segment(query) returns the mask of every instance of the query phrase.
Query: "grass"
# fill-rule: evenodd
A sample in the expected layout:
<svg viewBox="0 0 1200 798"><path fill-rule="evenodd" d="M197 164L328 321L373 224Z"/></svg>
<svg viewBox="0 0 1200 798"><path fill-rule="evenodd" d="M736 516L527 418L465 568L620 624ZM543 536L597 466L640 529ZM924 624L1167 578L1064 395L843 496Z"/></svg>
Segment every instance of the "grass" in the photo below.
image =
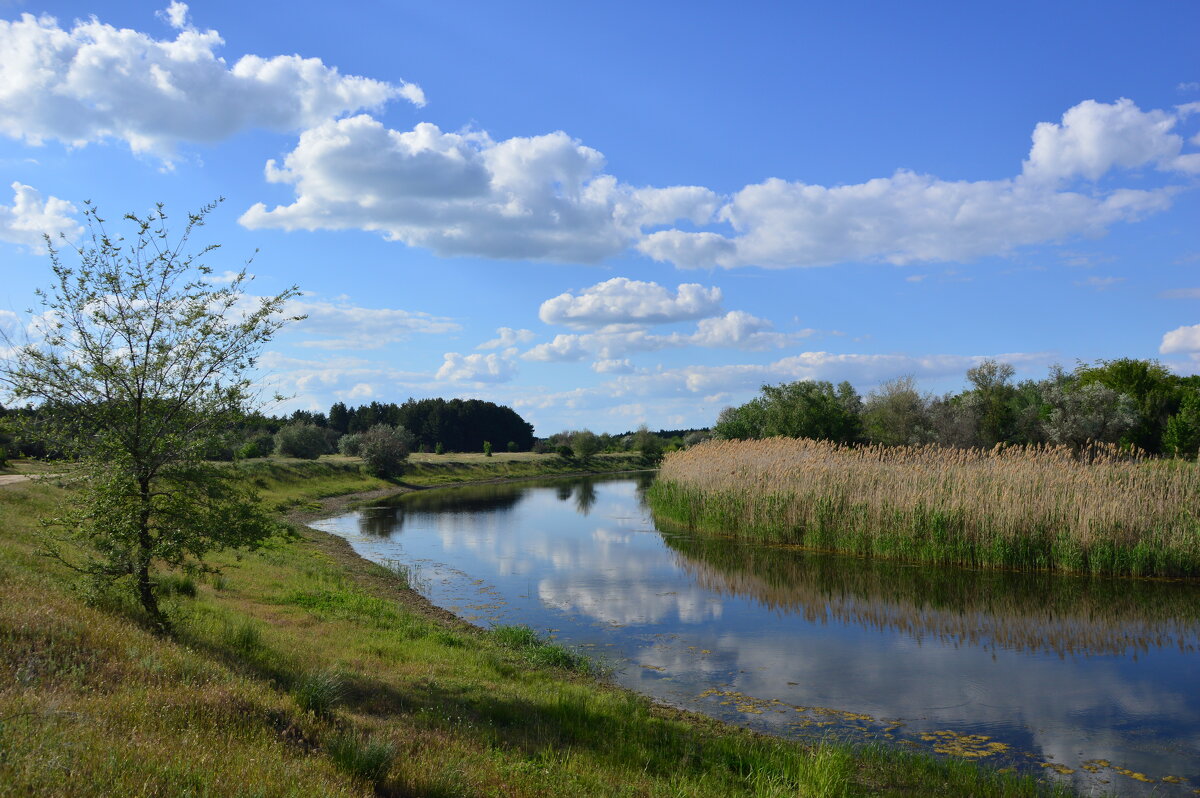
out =
<svg viewBox="0 0 1200 798"><path fill-rule="evenodd" d="M253 554L227 553L215 559L223 574L192 579L193 591L172 589L162 602L174 626L171 635L154 635L130 604L87 604L54 562L38 555L38 518L72 497L68 489L48 481L0 487L0 796L202 795L643 796L925 795L1026 796L1048 791L1037 783L951 762L881 750L799 745L653 705L641 696L596 682L583 665L523 629L483 633L424 603L393 571L361 561L341 539L300 527ZM337 468L323 471L285 464L267 478L276 502L308 501L347 479ZM183 584L186 575L159 574L160 584Z"/></svg>
<svg viewBox="0 0 1200 798"><path fill-rule="evenodd" d="M955 450L936 447L849 447L811 440L779 438L757 441L711 441L667 456L648 498L657 518L694 529L725 533L752 539L869 556L976 567L1137 576L1200 577L1200 470L1195 463L1143 460L1100 448L1083 460L1062 447L1013 447L990 450Z"/></svg>

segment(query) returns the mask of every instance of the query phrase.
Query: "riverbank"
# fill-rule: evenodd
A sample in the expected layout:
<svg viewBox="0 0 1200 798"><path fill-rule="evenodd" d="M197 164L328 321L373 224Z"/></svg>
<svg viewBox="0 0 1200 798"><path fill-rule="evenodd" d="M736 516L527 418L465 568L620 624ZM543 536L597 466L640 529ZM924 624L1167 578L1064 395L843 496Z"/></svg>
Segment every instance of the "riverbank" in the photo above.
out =
<svg viewBox="0 0 1200 798"><path fill-rule="evenodd" d="M293 522L362 498L472 469L480 479L510 478L499 465L465 463L433 473L405 475L405 485L379 484L336 461L309 463L281 461L242 464L274 505L294 519L289 529L257 553L220 556L221 575L164 574L159 577L174 632L166 637L152 635L120 596L96 596L85 602L62 571L37 553L37 519L71 496L58 479L24 483L0 489L0 795L247 795L499 795L1035 795L1039 785L954 762L874 748L804 747L659 706L627 691L597 683L584 659L511 628L487 633L437 609L407 587L403 574L356 557L345 542Z"/></svg>
<svg viewBox="0 0 1200 798"><path fill-rule="evenodd" d="M850 447L802 439L779 438L753 441L711 441L667 456L647 497L657 518L689 529L865 556L974 567L1134 576L1200 577L1200 468L1190 462L1140 460L1102 449L1086 462L1065 449L1012 447L992 450L955 450L936 447Z"/></svg>

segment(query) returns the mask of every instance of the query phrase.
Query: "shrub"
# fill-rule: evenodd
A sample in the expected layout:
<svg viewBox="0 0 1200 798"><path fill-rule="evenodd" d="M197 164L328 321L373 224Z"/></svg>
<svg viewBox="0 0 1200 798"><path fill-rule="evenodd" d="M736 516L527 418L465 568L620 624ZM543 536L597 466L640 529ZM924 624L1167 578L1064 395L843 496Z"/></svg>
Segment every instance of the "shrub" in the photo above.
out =
<svg viewBox="0 0 1200 798"><path fill-rule="evenodd" d="M493 447L490 441L484 441L483 446L483 452L486 457L493 457Z"/></svg>
<svg viewBox="0 0 1200 798"><path fill-rule="evenodd" d="M444 454L445 450L443 445L440 441L435 446L434 452L436 455L440 455Z"/></svg>
<svg viewBox="0 0 1200 798"><path fill-rule="evenodd" d="M324 430L312 424L304 423L294 423L284 426L275 436L275 450L278 455L306 459L317 459L320 455L328 453L328 445Z"/></svg>
<svg viewBox="0 0 1200 798"><path fill-rule="evenodd" d="M360 455L366 463L368 470L376 476L387 478L397 476L403 472L404 463L410 454L414 441L413 436L402 427L394 428L383 424L372 427L361 435Z"/></svg>
<svg viewBox="0 0 1200 798"><path fill-rule="evenodd" d="M511 453L515 453L519 451L519 445L514 441L509 441L507 444L507 450Z"/></svg>
<svg viewBox="0 0 1200 798"><path fill-rule="evenodd" d="M241 459L264 457L271 455L275 447L275 439L273 435L264 432L255 435L245 441L237 451L237 457Z"/></svg>
<svg viewBox="0 0 1200 798"><path fill-rule="evenodd" d="M339 453L346 456L357 457L361 455L362 434L348 434L342 436L338 442L338 447Z"/></svg>

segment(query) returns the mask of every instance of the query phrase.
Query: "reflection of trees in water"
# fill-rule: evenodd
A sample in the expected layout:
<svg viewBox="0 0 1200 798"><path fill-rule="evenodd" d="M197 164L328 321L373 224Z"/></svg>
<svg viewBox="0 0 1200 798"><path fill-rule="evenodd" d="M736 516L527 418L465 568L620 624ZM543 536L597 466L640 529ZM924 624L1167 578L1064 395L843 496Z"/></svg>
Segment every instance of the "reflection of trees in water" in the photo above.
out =
<svg viewBox="0 0 1200 798"><path fill-rule="evenodd" d="M360 512L358 518L358 524L359 532L365 536L381 538L385 538L402 529L404 517L404 509L398 505L383 505L363 508Z"/></svg>
<svg viewBox="0 0 1200 798"><path fill-rule="evenodd" d="M1068 655L1123 654L1169 647L1192 652L1200 645L1200 587L1186 583L1124 579L1109 579L942 568L810 553L787 548L745 544L725 539L664 535L665 543L677 553L679 563L705 587L721 593L752 597L770 608L800 614L809 620L823 621L830 618L876 628L897 630L920 641L925 636L948 642Z"/></svg>
<svg viewBox="0 0 1200 798"><path fill-rule="evenodd" d="M557 499L561 501L568 501L571 497L574 491L575 486L573 482L563 482L555 485L555 494Z"/></svg>
<svg viewBox="0 0 1200 798"><path fill-rule="evenodd" d="M591 510L595 503L597 498L597 494L594 481L590 479L583 479L578 484L575 503L577 511L585 516L589 515Z"/></svg>
<svg viewBox="0 0 1200 798"><path fill-rule="evenodd" d="M644 508L648 507L645 497L646 492L653 483L657 475L655 470L650 472L640 472L635 475L636 485L635 491L640 506Z"/></svg>

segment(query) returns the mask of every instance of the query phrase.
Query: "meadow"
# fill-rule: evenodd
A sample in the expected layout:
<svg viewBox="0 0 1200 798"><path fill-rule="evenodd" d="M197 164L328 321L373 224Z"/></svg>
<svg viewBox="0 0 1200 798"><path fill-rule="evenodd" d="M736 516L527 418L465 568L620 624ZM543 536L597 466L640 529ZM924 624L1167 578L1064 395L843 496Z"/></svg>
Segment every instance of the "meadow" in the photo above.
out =
<svg viewBox="0 0 1200 798"><path fill-rule="evenodd" d="M1097 446L1080 455L1065 447L1013 446L989 450L922 447L850 446L806 439L776 438L750 441L710 441L667 456L648 497L657 518L692 529L859 555L963 566L1137 576L1200 577L1200 468L1188 461L1152 460Z"/></svg>
<svg viewBox="0 0 1200 798"><path fill-rule="evenodd" d="M261 460L240 465L274 506L287 510L293 521L265 547L253 553L228 552L217 559L221 574L158 573L157 578L172 632L153 634L134 604L119 592L87 592L53 561L39 555L40 519L73 496L70 481L54 478L0 487L0 796L18 795L641 796L1041 795L1054 788L973 765L880 748L819 744L807 746L763 736L654 704L635 694L603 684L589 660L517 626L481 631L430 605L407 587L404 571L366 563L340 539L304 527L294 519L329 511L348 489L372 492L395 488L358 472L351 462ZM502 464L471 464L476 479L501 477ZM448 469L412 478L441 479Z"/></svg>

